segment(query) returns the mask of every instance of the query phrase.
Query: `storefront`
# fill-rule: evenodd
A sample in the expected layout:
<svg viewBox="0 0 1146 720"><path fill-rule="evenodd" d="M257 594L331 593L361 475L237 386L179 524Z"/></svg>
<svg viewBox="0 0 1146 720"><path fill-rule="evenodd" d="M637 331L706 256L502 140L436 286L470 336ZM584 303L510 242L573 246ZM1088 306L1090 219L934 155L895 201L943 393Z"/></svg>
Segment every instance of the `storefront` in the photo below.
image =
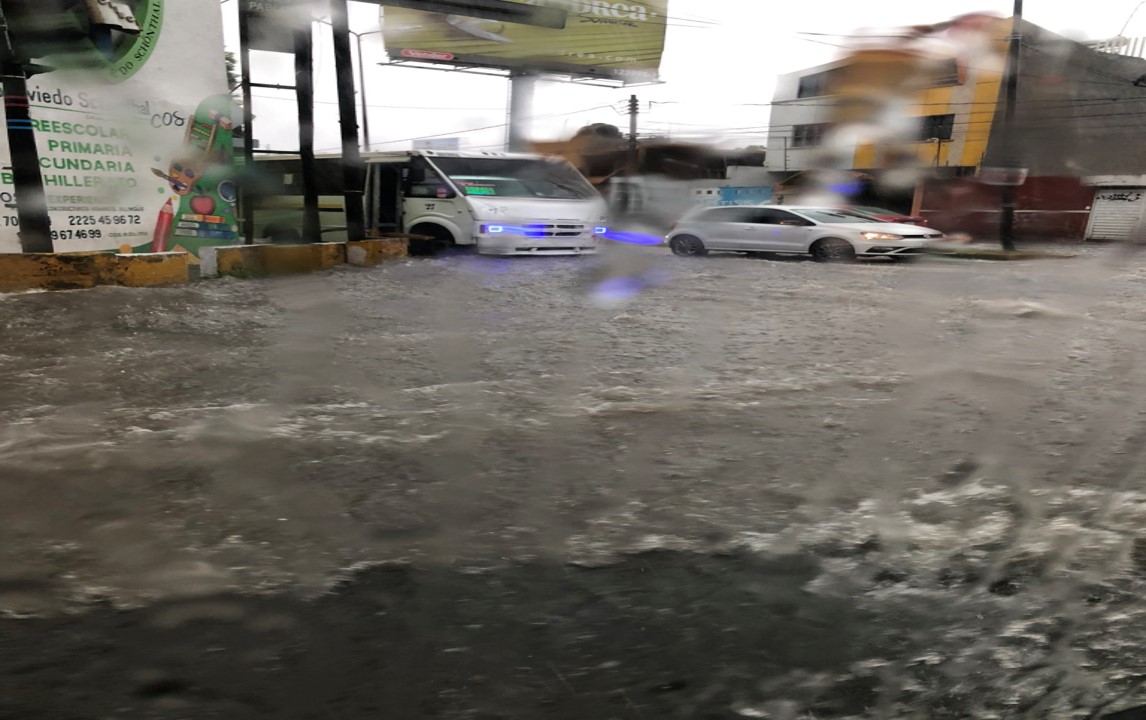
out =
<svg viewBox="0 0 1146 720"><path fill-rule="evenodd" d="M1131 239L1141 220L1146 209L1146 177L1138 176L1110 176L1106 177L1087 178L1087 183L1095 186L1093 202L1085 235L1085 240L1102 241L1122 241Z"/></svg>

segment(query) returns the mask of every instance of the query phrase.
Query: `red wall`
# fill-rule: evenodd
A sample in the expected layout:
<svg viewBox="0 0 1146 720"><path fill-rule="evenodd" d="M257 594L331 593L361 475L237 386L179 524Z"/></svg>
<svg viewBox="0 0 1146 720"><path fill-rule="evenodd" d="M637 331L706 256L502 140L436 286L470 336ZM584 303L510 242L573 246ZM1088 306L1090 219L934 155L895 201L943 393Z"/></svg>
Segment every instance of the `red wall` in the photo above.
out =
<svg viewBox="0 0 1146 720"><path fill-rule="evenodd" d="M1017 191L1015 229L1017 239L1045 241L1083 241L1095 188L1082 184L1077 177L1037 177L1028 179ZM928 180L922 190L920 213L929 220L929 225L948 233L966 233L977 239L997 237L1001 202L999 186L986 185L973 178Z"/></svg>

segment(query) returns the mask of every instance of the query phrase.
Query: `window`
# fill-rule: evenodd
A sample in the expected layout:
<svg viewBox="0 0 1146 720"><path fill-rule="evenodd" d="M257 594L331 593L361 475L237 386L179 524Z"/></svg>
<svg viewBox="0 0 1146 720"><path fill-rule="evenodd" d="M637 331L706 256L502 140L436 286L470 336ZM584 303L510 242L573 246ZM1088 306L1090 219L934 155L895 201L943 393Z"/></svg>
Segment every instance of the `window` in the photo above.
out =
<svg viewBox="0 0 1146 720"><path fill-rule="evenodd" d="M579 200L597 197L597 192L573 166L563 160L484 157L459 157L435 156L431 161L467 195L474 196Z"/></svg>
<svg viewBox="0 0 1146 720"><path fill-rule="evenodd" d="M746 207L723 207L705 211L701 219L707 222L715 222L744 223L753 222L754 209Z"/></svg>
<svg viewBox="0 0 1146 720"><path fill-rule="evenodd" d="M412 159L407 188L407 197L416 198L429 198L444 199L456 197L456 193L440 173L423 158L419 156Z"/></svg>
<svg viewBox="0 0 1146 720"><path fill-rule="evenodd" d="M836 209L824 208L802 208L800 211L803 215L821 224L837 224L866 223L877 222L870 217L849 211Z"/></svg>
<svg viewBox="0 0 1146 720"><path fill-rule="evenodd" d="M822 72L802 77L799 80L797 92L797 98L805 98L823 96L829 94L829 83L831 76L830 71Z"/></svg>
<svg viewBox="0 0 1146 720"><path fill-rule="evenodd" d="M798 125L794 126L792 147L796 148L817 146L821 143L828 124L812 124Z"/></svg>
<svg viewBox="0 0 1146 720"><path fill-rule="evenodd" d="M945 114L943 115L931 115L920 118L920 128L918 140L923 141L936 140L948 140L952 139L954 116L953 114Z"/></svg>
<svg viewBox="0 0 1146 720"><path fill-rule="evenodd" d="M786 211L771 209L758 209L754 211L751 222L756 224L779 225L785 224L800 225L811 225L810 222L792 213Z"/></svg>
<svg viewBox="0 0 1146 720"><path fill-rule="evenodd" d="M955 59L944 61L938 69L932 81L932 85L938 87L942 86L957 85L961 83L961 79L958 64Z"/></svg>

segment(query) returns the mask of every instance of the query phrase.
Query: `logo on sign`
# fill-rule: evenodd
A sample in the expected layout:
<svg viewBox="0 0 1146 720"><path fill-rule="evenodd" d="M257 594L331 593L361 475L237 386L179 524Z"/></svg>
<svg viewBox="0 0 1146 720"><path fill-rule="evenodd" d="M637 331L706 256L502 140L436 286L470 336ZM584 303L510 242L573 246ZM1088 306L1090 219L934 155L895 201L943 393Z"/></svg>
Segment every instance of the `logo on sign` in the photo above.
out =
<svg viewBox="0 0 1146 720"><path fill-rule="evenodd" d="M1122 192L1118 193L1107 193L1100 196L1099 199L1105 201L1112 201L1137 202L1143 198L1143 194L1139 192Z"/></svg>
<svg viewBox="0 0 1146 720"><path fill-rule="evenodd" d="M450 53L444 52L413 50L406 49L401 51L401 55L406 58L443 61L450 61L455 59L454 55Z"/></svg>

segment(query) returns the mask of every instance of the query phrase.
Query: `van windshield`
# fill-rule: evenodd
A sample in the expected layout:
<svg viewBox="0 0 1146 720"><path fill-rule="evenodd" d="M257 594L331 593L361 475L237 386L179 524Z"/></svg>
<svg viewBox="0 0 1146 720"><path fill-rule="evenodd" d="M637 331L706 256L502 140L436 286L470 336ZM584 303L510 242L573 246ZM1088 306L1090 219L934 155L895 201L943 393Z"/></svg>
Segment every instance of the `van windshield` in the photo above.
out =
<svg viewBox="0 0 1146 720"><path fill-rule="evenodd" d="M467 196L523 198L570 199L587 199L597 196L596 190L569 164L561 160L517 158L480 157L474 158L434 157L428 159L435 165Z"/></svg>

